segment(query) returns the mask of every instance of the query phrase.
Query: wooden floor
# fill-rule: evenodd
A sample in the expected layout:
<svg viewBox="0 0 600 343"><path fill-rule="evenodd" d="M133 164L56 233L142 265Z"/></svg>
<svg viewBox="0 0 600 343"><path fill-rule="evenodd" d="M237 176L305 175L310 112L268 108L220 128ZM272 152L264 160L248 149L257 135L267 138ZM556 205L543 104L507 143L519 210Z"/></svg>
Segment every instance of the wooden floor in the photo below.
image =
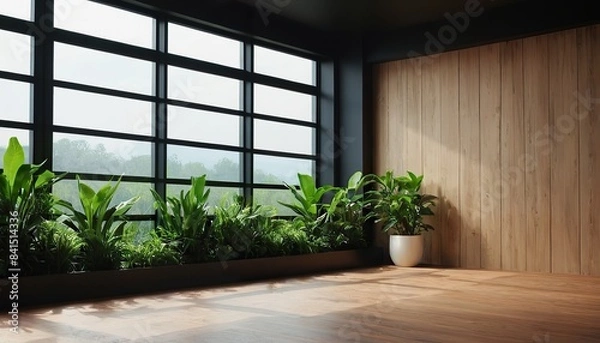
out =
<svg viewBox="0 0 600 343"><path fill-rule="evenodd" d="M320 276L182 292L65 306L26 310L20 317L21 332L17 335L10 333L5 323L0 333L0 342L71 342L75 343L96 342L331 342L582 342L600 342L600 278L593 277L443 269L406 269L388 266Z"/></svg>

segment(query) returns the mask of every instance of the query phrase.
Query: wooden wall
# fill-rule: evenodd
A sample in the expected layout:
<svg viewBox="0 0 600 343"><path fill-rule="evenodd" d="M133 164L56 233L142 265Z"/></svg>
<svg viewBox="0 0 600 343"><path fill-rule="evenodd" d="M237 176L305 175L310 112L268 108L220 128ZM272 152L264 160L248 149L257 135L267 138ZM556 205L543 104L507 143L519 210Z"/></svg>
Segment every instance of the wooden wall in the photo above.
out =
<svg viewBox="0 0 600 343"><path fill-rule="evenodd" d="M381 174L390 169L399 174L409 170L425 175L424 190L441 197L432 224L438 229L426 236L424 263L471 268L600 275L600 25L435 55L374 65L373 71L374 109L374 171ZM378 244L387 245L386 236L379 235Z"/></svg>

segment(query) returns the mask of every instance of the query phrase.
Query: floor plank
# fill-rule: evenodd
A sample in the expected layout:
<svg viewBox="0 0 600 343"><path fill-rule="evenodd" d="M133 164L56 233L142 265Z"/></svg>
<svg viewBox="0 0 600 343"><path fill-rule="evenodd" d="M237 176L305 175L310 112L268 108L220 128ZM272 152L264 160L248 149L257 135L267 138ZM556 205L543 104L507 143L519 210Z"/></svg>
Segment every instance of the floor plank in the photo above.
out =
<svg viewBox="0 0 600 343"><path fill-rule="evenodd" d="M328 342L600 342L600 277L450 269L404 268L387 266L318 276L197 290L36 309L23 310L20 319L21 332L17 335L8 331L6 314L2 318L5 327L0 328L0 342Z"/></svg>

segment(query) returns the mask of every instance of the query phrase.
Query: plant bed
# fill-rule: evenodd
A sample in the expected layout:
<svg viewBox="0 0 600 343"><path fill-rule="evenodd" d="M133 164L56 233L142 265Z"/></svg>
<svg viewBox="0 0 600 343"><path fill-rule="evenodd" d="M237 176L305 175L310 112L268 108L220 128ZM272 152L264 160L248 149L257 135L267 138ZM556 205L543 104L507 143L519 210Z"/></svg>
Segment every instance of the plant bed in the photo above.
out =
<svg viewBox="0 0 600 343"><path fill-rule="evenodd" d="M323 253L217 262L112 271L103 271L23 277L18 282L19 308L51 304L122 296L218 285L320 273L379 265L383 262L382 248L369 248L368 249L340 251ZM9 300L10 284L4 278L0 283L0 292L1 296L0 307L7 310L12 302Z"/></svg>

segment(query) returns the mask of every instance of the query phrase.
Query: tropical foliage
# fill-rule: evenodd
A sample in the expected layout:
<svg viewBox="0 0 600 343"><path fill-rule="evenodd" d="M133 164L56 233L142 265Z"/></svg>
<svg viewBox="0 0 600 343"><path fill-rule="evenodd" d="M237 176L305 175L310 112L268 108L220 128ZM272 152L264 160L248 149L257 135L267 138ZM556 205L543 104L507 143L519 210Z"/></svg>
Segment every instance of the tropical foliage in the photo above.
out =
<svg viewBox="0 0 600 343"><path fill-rule="evenodd" d="M212 252L209 243L210 226L208 224L209 218L207 202L210 194L210 190L206 188L206 175L196 178L192 177L191 182L191 189L185 192L182 189L179 196L166 197L164 200L155 190L151 189L153 195L155 200L155 207L158 213L159 218L157 230L158 236L166 242L171 242L176 245L185 262L199 262L208 260Z"/></svg>
<svg viewBox="0 0 600 343"><path fill-rule="evenodd" d="M83 210L77 210L71 203L64 201L59 201L58 205L67 209L71 214L61 216L58 220L78 233L83 241L82 250L82 259L83 267L87 270L107 270L120 268L123 248L123 232L127 222L126 214L137 201L139 197L132 198L111 207L113 197L120 183L120 179L113 185L108 183L96 192L78 178L78 184L80 203Z"/></svg>
<svg viewBox="0 0 600 343"><path fill-rule="evenodd" d="M8 267L9 241L18 242L18 248L11 248L11 252L18 252L18 266L12 265L22 269L23 274L39 273L40 266L46 261L40 260L41 255L48 255L39 239L39 233L42 229L42 223L53 218L53 210L56 200L50 192L52 185L63 177L43 169L43 164L38 165L26 164L24 151L17 138L13 137L9 141L8 147L3 157L3 170L0 174L0 262L1 274L5 274ZM16 218L13 222L9 221L12 217ZM11 217L11 213L17 215Z"/></svg>
<svg viewBox="0 0 600 343"><path fill-rule="evenodd" d="M374 176L374 181L377 185L377 188L369 193L374 214L376 221L381 223L383 231L403 235L418 235L425 231L432 230L434 227L424 222L424 217L434 215L432 208L435 204L436 197L429 194L421 194L420 191L423 176L417 176L410 171L406 175L395 177L392 171L388 171L384 176Z"/></svg>
<svg viewBox="0 0 600 343"><path fill-rule="evenodd" d="M150 188L147 198L157 212L156 228L141 225L142 222L131 221L129 214L141 197L129 191L115 196L121 184L121 179L103 184L98 181L82 181L78 176L68 184L77 190L62 200L52 193L53 185L64 177L43 169L41 165L26 164L24 151L16 138L12 138L4 154L4 168L0 176L0 266L3 274L8 268L9 213L15 212L19 215L18 246L19 262L26 275L117 269L141 268L167 265L312 253L367 247L366 228L373 217L386 232L414 235L433 228L424 222L424 217L433 215L435 196L420 193L422 178L411 173L396 178L391 171L382 176L354 173L345 186L318 185L311 175L297 174L297 185L286 184L291 199L279 203L294 214L293 218L279 217L276 207L255 204L252 200L237 195L226 198L217 204L211 197L206 175L191 178L191 183L179 190L178 194L166 196Z"/></svg>

